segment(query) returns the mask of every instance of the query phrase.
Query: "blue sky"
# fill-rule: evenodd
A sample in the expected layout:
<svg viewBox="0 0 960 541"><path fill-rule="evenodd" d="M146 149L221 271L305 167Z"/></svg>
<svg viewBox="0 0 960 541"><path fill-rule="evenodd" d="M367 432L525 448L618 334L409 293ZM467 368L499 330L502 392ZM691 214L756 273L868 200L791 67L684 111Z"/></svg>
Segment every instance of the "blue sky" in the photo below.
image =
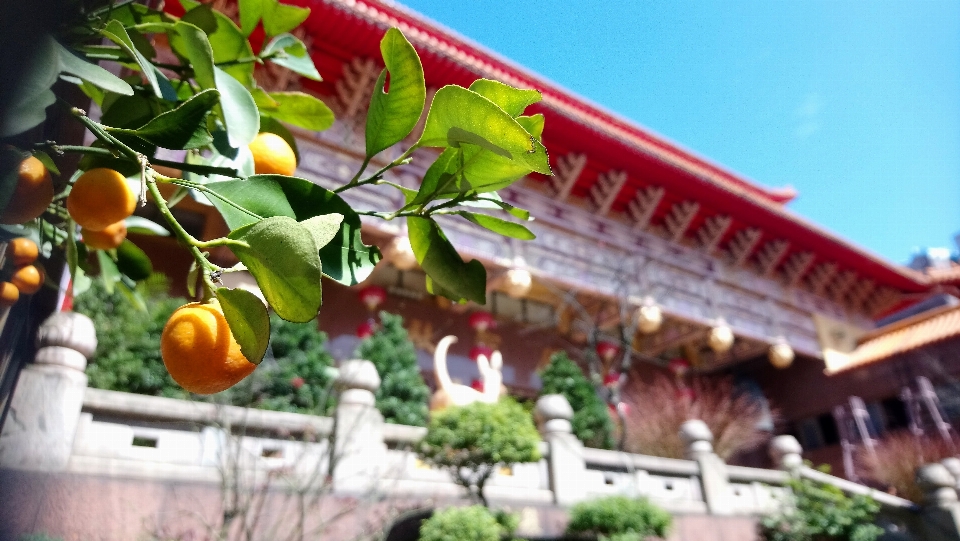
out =
<svg viewBox="0 0 960 541"><path fill-rule="evenodd" d="M954 247L953 235L960 232L960 1L761 1L707 0L525 2L406 0L402 3L577 93L763 185L792 185L801 193L790 209L893 261L906 262L916 246Z"/></svg>

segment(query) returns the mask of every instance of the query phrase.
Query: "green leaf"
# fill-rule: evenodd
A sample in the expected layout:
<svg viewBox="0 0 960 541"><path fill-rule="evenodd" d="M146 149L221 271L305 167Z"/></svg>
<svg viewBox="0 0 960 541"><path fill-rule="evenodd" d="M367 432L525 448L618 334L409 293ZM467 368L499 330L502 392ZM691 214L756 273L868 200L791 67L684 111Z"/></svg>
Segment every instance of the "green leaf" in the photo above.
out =
<svg viewBox="0 0 960 541"><path fill-rule="evenodd" d="M56 43L60 65L60 71L74 75L85 81L105 90L123 95L133 95L132 87L114 74L99 66L82 59L60 44Z"/></svg>
<svg viewBox="0 0 960 541"><path fill-rule="evenodd" d="M333 240L339 232L343 219L343 215L337 214L328 214L314 217L300 222L300 224L309 230L314 239L318 249L321 249Z"/></svg>
<svg viewBox="0 0 960 541"><path fill-rule="evenodd" d="M426 171L417 195L410 203L421 205L426 203L443 194L459 193L460 189L459 176L457 164L457 159L461 153L460 149L448 148L442 152Z"/></svg>
<svg viewBox="0 0 960 541"><path fill-rule="evenodd" d="M488 193L472 201L465 201L460 204L467 206L481 208L499 208L520 219L526 221L532 221L529 211L514 206L501 200L495 192Z"/></svg>
<svg viewBox="0 0 960 541"><path fill-rule="evenodd" d="M121 275L114 260L112 260L106 251L98 250L97 257L99 264L100 276L103 282L104 286L108 293L113 293L115 285L120 279Z"/></svg>
<svg viewBox="0 0 960 541"><path fill-rule="evenodd" d="M290 34L281 34L271 40L260 53L261 57L303 76L316 81L323 81L316 68L306 46L301 40Z"/></svg>
<svg viewBox="0 0 960 541"><path fill-rule="evenodd" d="M170 149L194 149L210 144L213 140L211 134L207 131L205 117L218 102L220 93L214 89L208 89L200 92L173 110L163 113L132 132L139 137L155 145Z"/></svg>
<svg viewBox="0 0 960 541"><path fill-rule="evenodd" d="M304 92L273 92L269 93L270 98L278 104L273 108L260 108L261 113L287 123L295 125L308 130L321 131L328 129L334 123L334 114L324 102L315 97L305 93Z"/></svg>
<svg viewBox="0 0 960 541"><path fill-rule="evenodd" d="M159 236L170 236L170 232L165 228L159 224L148 219L138 216L130 216L125 221L127 228L128 234L154 235Z"/></svg>
<svg viewBox="0 0 960 541"><path fill-rule="evenodd" d="M304 179L279 175L253 175L244 180L233 180L206 184L206 188L221 196L211 195L210 200L221 213L231 229L254 223L260 218L283 216L303 222L317 216L336 214L343 215L343 221L336 236L319 251L325 275L345 285L354 285L367 278L382 256L375 246L366 246L361 240L361 221L359 215L338 195Z"/></svg>
<svg viewBox="0 0 960 541"><path fill-rule="evenodd" d="M207 4L201 4L185 13L180 21L194 25L201 29L204 33L209 34L216 32L218 25L214 12L211 6Z"/></svg>
<svg viewBox="0 0 960 541"><path fill-rule="evenodd" d="M265 0L262 6L262 17L264 30L267 36L274 36L290 31L294 29L306 20L310 13L310 9L294 6L281 4L275 0Z"/></svg>
<svg viewBox="0 0 960 541"><path fill-rule="evenodd" d="M544 127L544 115L539 113L531 116L520 116L516 118L517 122L521 124L527 132L536 137L538 141L542 141L542 134Z"/></svg>
<svg viewBox="0 0 960 541"><path fill-rule="evenodd" d="M214 68L213 50L205 32L199 27L182 20L177 22L174 28L180 38L182 51L189 61L194 73L194 78L201 88L206 89L216 88L216 82ZM197 8L189 13L198 11L202 8ZM211 20L215 21L211 14Z"/></svg>
<svg viewBox="0 0 960 541"><path fill-rule="evenodd" d="M437 224L431 219L415 217L408 217L407 222L409 236L413 250L421 267L428 275L433 283L442 289L441 294L457 301L464 299L486 305L486 273L482 264L476 260L465 263Z"/></svg>
<svg viewBox="0 0 960 541"><path fill-rule="evenodd" d="M484 214L474 213L463 211L456 213L474 224L475 224L502 235L523 240L531 240L536 238L534 234L522 225L503 219Z"/></svg>
<svg viewBox="0 0 960 541"><path fill-rule="evenodd" d="M231 249L254 277L269 303L281 318L294 322L306 322L315 318L321 305L321 284L322 270L317 247L311 232L291 218L278 215L232 231L227 237L243 242L247 246L231 245Z"/></svg>
<svg viewBox="0 0 960 541"><path fill-rule="evenodd" d="M122 274L135 281L140 281L150 277L153 272L152 264L148 256L138 247L129 240L124 240L122 244L117 248L117 268Z"/></svg>
<svg viewBox="0 0 960 541"><path fill-rule="evenodd" d="M277 120L268 116L261 115L260 124L260 133L266 132L273 133L284 139L294 152L296 160L299 164L300 159L300 155L296 139L286 126L281 123ZM261 107L261 113L263 109Z"/></svg>
<svg viewBox="0 0 960 541"><path fill-rule="evenodd" d="M217 288L216 295L225 318L232 334L240 346L241 352L248 361L254 364L260 364L266 352L269 343L270 333L270 324L268 312L262 301L251 292L241 289Z"/></svg>
<svg viewBox="0 0 960 541"><path fill-rule="evenodd" d="M528 106L541 101L542 97L540 92L536 90L530 90L518 89L495 80L479 79L470 85L469 90L485 97L497 105L512 117L516 118L523 113Z"/></svg>
<svg viewBox="0 0 960 541"><path fill-rule="evenodd" d="M214 62L218 65L230 63L240 60L251 59L255 56L249 42L246 37L231 19L219 11L213 11L214 15L217 21L217 30L208 36L214 55ZM257 87L253 78L254 62L238 62L218 68L228 73L242 84L247 90Z"/></svg>
<svg viewBox="0 0 960 541"><path fill-rule="evenodd" d="M417 52L398 29L390 28L379 45L386 67L377 80L372 96L366 123L366 154L368 158L373 156L402 140L413 130L421 116L425 101L425 82L422 66ZM384 92L387 74L390 78L389 92Z"/></svg>
<svg viewBox="0 0 960 541"><path fill-rule="evenodd" d="M254 223L264 218L279 216L297 218L281 186L273 176L251 176L246 179L207 183L205 188L213 193L208 195L211 202L219 210L230 230Z"/></svg>
<svg viewBox="0 0 960 541"><path fill-rule="evenodd" d="M259 111L253 98L249 91L239 82L220 68L215 68L216 87L221 93L220 104L222 111L222 119L226 127L230 146L237 148L244 146L253 141L259 131Z"/></svg>
<svg viewBox="0 0 960 541"><path fill-rule="evenodd" d="M239 12L241 24L241 30L245 36L249 36L253 31L262 17L264 0L239 0Z"/></svg>
<svg viewBox="0 0 960 541"><path fill-rule="evenodd" d="M4 85L16 84L13 91L5 94L8 102L4 103L3 110L6 114L0 120L0 137L6 137L24 132L43 122L46 117L46 108L55 102L56 98L50 88L57 80L59 68L58 55L53 38L45 35L33 50L33 56L26 72L21 74L16 81L3 81Z"/></svg>
<svg viewBox="0 0 960 541"><path fill-rule="evenodd" d="M431 147L459 147L464 144L471 144L510 161L525 165L527 169L545 174L551 174L546 151L542 144L501 108L488 99L462 87L452 85L441 88L434 97L419 145Z"/></svg>
<svg viewBox="0 0 960 541"><path fill-rule="evenodd" d="M155 67L143 56L134 44L123 25L118 20L110 20L101 31L103 35L121 47L129 56L135 60L153 90L154 94L161 99L169 99L161 88L157 74L159 73Z"/></svg>

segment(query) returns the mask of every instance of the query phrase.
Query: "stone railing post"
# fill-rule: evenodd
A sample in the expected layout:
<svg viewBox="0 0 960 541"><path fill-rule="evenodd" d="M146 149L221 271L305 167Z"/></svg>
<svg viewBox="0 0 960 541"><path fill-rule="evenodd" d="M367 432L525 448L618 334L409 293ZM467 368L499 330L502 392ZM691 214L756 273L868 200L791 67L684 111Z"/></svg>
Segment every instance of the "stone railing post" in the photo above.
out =
<svg viewBox="0 0 960 541"><path fill-rule="evenodd" d="M34 361L22 368L0 439L0 466L7 468L52 471L61 471L66 468L71 454L82 407L87 378L84 372L88 359L95 351L97 343L93 322L86 316L73 312L58 312L50 316L38 329L37 341L38 347Z"/></svg>
<svg viewBox="0 0 960 541"><path fill-rule="evenodd" d="M955 480L955 488L960 496L960 458L954 457L949 457L939 461L945 467Z"/></svg>
<svg viewBox="0 0 960 541"><path fill-rule="evenodd" d="M780 469L788 472L795 477L799 474L799 470L803 464L802 454L803 450L801 445L795 437L791 435L780 435L771 439L769 446L769 453L776 466Z"/></svg>
<svg viewBox="0 0 960 541"><path fill-rule="evenodd" d="M340 396L335 415L334 443L330 460L334 490L343 493L364 493L376 489L381 472L386 460L386 447L383 437L383 418L375 404L375 393L380 386L381 380L373 363L365 360L349 360L342 363L336 383Z"/></svg>
<svg viewBox="0 0 960 541"><path fill-rule="evenodd" d="M551 488L555 503L559 505L571 505L583 499L584 493L586 466L583 451L583 444L572 432L571 420L574 413L566 398L558 393L540 397L536 404L535 413L542 437L549 447L548 468Z"/></svg>
<svg viewBox="0 0 960 541"><path fill-rule="evenodd" d="M943 464L936 463L924 465L917 469L916 476L916 481L923 493L923 507L921 511L921 517L926 535L925 539L932 541L960 541L960 505L956 488L957 481Z"/></svg>
<svg viewBox="0 0 960 541"><path fill-rule="evenodd" d="M702 492L709 513L713 515L729 515L733 513L732 497L726 465L722 459L714 453L712 442L714 437L708 426L702 420L688 420L681 425L679 436L686 446L686 458L696 461L699 467Z"/></svg>

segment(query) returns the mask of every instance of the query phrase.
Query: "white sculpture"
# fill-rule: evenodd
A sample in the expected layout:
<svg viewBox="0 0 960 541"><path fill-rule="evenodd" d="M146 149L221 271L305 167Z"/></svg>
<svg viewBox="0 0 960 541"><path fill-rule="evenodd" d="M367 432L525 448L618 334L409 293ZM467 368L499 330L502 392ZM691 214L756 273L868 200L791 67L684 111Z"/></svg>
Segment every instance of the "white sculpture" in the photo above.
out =
<svg viewBox="0 0 960 541"><path fill-rule="evenodd" d="M453 383L447 369L447 352L450 345L458 340L455 336L446 336L437 345L434 356L434 368L438 389L431 398L430 407L431 412L444 409L450 406L462 406L477 402L496 403L500 397L502 385L502 357L499 351L493 352L489 360L485 355L478 356L477 361L483 387L483 391L479 391L469 386Z"/></svg>

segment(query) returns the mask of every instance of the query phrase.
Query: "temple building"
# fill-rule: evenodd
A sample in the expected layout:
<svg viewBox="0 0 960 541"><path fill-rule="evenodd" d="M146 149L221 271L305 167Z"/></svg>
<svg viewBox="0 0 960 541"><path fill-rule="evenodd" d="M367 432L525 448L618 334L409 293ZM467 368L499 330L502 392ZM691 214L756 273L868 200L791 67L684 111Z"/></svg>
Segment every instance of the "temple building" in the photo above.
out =
<svg viewBox="0 0 960 541"><path fill-rule="evenodd" d="M957 309L951 305L876 329L878 320L928 300L957 294L955 268L928 274L887 261L788 210L795 190L767 188L672 143L626 119L574 95L555 84L395 3L372 0L317 0L300 33L324 80L319 84L272 65L257 73L259 83L268 90L301 90L321 97L338 116L332 129L316 133L295 130L301 156L297 174L329 188L343 185L359 167L364 151L365 108L380 70L379 40L388 27L399 27L421 55L429 98L439 87L487 78L542 92L543 100L527 111L545 115L544 143L549 151L554 176L530 175L501 192L505 200L532 212L535 241L507 240L463 221L445 220L442 227L464 257L481 260L488 269L487 306L455 305L425 293L424 276L399 239L405 235L403 223L364 218L364 239L383 248L386 257L367 281L353 289L326 282L319 326L330 335L335 356L346 359L381 309L401 314L421 353L425 374L432 370L430 351L440 338L451 333L460 337L450 356L450 374L465 384L478 377L471 353L476 347L499 349L505 358L504 383L515 395L534 396L539 386L537 371L554 350L582 351L597 340L619 340L620 325L631 325L632 355L626 382L645 380L676 358L686 358L696 374L729 374L757 389L781 417L774 431L795 434L815 461L840 465L844 422L839 413L855 396L871 416L874 433L906 425L907 407L900 392L915 380L907 363L873 363L902 353L904 339L916 340L919 347L957 335ZM356 209L401 208L400 194L389 187L365 186L343 194ZM227 231L211 207L180 205L184 220L209 238ZM411 165L389 171L388 181L415 188L431 160L420 153ZM633 332L639 308L656 306L663 320L653 332ZM176 277L185 274L190 257L169 254L158 267ZM357 292L372 285L385 289L387 298L364 305ZM174 241L143 237L137 244L157 250ZM480 312L492 314L497 326L475 325ZM386 163L404 150L400 144L381 158ZM947 320L954 334L942 332Z"/></svg>

